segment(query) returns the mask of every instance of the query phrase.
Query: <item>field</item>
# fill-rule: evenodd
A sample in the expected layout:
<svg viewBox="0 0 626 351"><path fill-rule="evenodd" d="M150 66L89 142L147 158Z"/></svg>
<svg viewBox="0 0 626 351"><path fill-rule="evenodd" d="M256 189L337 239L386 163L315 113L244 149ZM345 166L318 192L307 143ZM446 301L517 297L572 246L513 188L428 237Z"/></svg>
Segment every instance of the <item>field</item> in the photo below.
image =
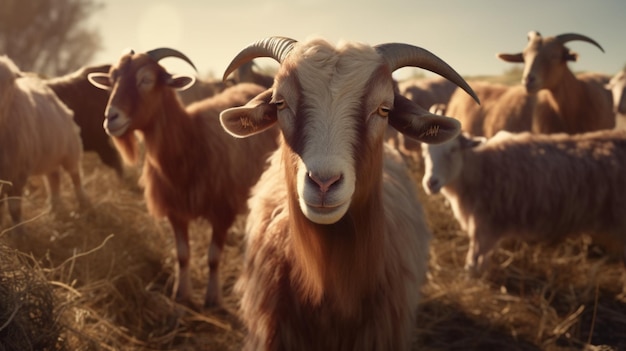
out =
<svg viewBox="0 0 626 351"><path fill-rule="evenodd" d="M76 202L67 178L63 190L67 213L55 216L47 210L45 186L39 178L32 178L23 202L25 223L21 235L6 231L0 238L0 350L239 350L244 332L237 319L237 298L232 290L241 268L243 248L243 216L230 231L222 266L226 308L218 311L193 311L171 302L177 273L173 236L167 223L153 219L147 214L141 191L137 185L138 169L129 168L123 180L101 164L95 155L87 153L84 160L85 185L95 209L85 212L75 212ZM434 235L427 283L424 287L415 335L414 350L626 350L626 280L621 263L585 237L572 239L554 246L532 246L517 242L505 242L493 255L494 267L481 279L469 279L462 269L468 241L441 196L426 197L420 187L420 195ZM193 293L198 304L202 301L208 272L206 261L210 232L208 223L198 222L191 227ZM419 160L408 158L416 182L420 182L422 170ZM3 207L4 225L9 222Z"/></svg>

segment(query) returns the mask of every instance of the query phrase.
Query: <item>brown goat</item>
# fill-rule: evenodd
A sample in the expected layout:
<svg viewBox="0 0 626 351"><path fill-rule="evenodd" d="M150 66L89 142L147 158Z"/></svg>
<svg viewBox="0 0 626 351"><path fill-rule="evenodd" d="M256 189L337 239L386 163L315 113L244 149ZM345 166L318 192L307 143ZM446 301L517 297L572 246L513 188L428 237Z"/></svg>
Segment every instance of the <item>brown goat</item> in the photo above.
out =
<svg viewBox="0 0 626 351"><path fill-rule="evenodd" d="M211 222L213 233L208 255L210 274L204 302L206 307L219 306L221 302L221 292L219 276L220 257L228 230L234 222L236 215L245 211L250 187L256 182L264 168L266 156L277 147L277 132L263 134L243 142L235 139L223 131L219 122L219 113L225 108L245 103L266 89L255 84L238 84L211 98L194 103L184 108L174 91L189 85L194 79L185 76L173 77L157 62L162 58L173 56L192 62L178 51L162 48L139 54L132 53L122 56L118 64L113 66L108 74L93 74L89 76L93 84L112 91L105 115L105 127L126 159L131 162L137 159L137 146L134 131L142 133L145 146L145 158L141 180L145 188L145 196L150 213L158 218L167 217L174 231L180 271L178 283L177 300L191 305L191 283L189 273L189 255L188 228L189 222L197 218L203 218Z"/></svg>
<svg viewBox="0 0 626 351"><path fill-rule="evenodd" d="M450 202L456 218L471 239L465 267L476 276L485 270L485 257L501 239L508 237L529 241L558 242L567 236L589 233L601 243L617 244L626 264L626 168L626 131L603 130L573 135L565 134L532 134L528 132L516 134L501 131L486 142L461 135L452 141L436 145L428 145L422 148L425 161L424 188L428 194L441 192Z"/></svg>
<svg viewBox="0 0 626 351"><path fill-rule="evenodd" d="M113 145L110 138L102 127L104 113L109 97L108 92L93 86L88 80L88 75L93 72L108 73L111 65L99 65L85 67L65 76L48 79L45 82L56 94L74 113L74 121L79 126L84 151L95 151L103 163L114 170L118 176L123 176L123 164L119 153Z"/></svg>
<svg viewBox="0 0 626 351"><path fill-rule="evenodd" d="M575 40L589 42L604 51L600 45L591 38L578 34L570 33L544 38L538 32L532 31L528 33L528 44L522 53L512 54L498 54L499 58L507 62L524 63L522 82L528 94L538 94L536 106L532 116L532 131L539 133L555 133L564 132L572 134L603 129L610 129L614 127L615 118L612 112L610 93L605 90L597 75L589 74L576 77L568 67L567 62L577 60L577 54L570 51L564 44ZM504 109L500 109L495 118L509 118L510 113Z"/></svg>
<svg viewBox="0 0 626 351"><path fill-rule="evenodd" d="M411 344L420 287L424 279L427 267L430 234L415 192L415 186L401 157L383 141L388 124L424 142L441 142L455 136L460 129L457 120L431 114L395 91L391 72L403 66L426 66L472 92L459 75L441 60L426 50L405 44L385 44L374 47L348 42L333 46L320 38L301 43L288 38L272 37L253 44L238 54L226 70L225 77L240 64L258 57L271 57L281 63L272 88L243 107L227 109L220 116L224 128L237 137L247 137L278 124L282 131L282 145L271 157L269 167L257 184L249 201L250 211L246 226L247 248L243 275L236 288L242 293L242 317L248 329L244 350L408 350Z"/></svg>

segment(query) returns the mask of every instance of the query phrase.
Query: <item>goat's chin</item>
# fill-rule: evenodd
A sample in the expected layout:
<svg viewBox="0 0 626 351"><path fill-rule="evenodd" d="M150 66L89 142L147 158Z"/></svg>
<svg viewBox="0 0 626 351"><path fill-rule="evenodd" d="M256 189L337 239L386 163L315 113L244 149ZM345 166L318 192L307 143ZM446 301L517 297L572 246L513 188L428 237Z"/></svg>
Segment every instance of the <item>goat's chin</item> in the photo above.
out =
<svg viewBox="0 0 626 351"><path fill-rule="evenodd" d="M119 119L117 123L111 123L107 120L105 119L103 126L106 132L109 136L116 137L120 137L124 135L127 131L130 124L130 120L120 120Z"/></svg>
<svg viewBox="0 0 626 351"><path fill-rule="evenodd" d="M327 225L335 223L341 219L346 213L349 207L350 203L348 202L338 206L334 207L317 207L306 204L303 200L300 203L300 207L304 215L311 221L318 224Z"/></svg>

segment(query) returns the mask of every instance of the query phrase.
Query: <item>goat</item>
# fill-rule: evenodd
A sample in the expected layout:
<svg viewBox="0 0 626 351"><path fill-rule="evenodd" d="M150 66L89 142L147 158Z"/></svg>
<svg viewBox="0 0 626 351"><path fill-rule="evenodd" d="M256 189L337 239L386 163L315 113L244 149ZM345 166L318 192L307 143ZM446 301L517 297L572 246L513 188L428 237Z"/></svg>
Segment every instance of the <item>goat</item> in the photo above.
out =
<svg viewBox="0 0 626 351"><path fill-rule="evenodd" d="M505 236L523 240L557 242L567 236L588 233L603 243L617 243L622 249L626 247L626 182L624 161L626 157L626 131L603 130L573 135L564 133L550 134L512 133L501 131L489 140L461 135L452 141L438 145L428 145L422 148L426 166L422 184L427 194L442 193L449 202L456 218L469 237L470 241L465 267L473 276L484 272L486 267L485 257ZM626 251L622 251L626 262Z"/></svg>
<svg viewBox="0 0 626 351"><path fill-rule="evenodd" d="M458 89L453 92L445 108L445 113L458 119L461 123L463 131L472 135L481 136L488 134L485 130L487 127L485 123L485 119L502 96L506 94L510 87L504 85L481 81L474 81L469 83L482 103L479 105L475 104L462 90Z"/></svg>
<svg viewBox="0 0 626 351"><path fill-rule="evenodd" d="M626 129L626 92L625 94L626 86L626 70L622 70L612 77L609 82L604 87L611 92L613 101L613 111L615 115L615 128Z"/></svg>
<svg viewBox="0 0 626 351"><path fill-rule="evenodd" d="M430 235L415 193L415 186L401 157L383 141L388 122L401 132L425 142L441 142L455 136L461 128L456 120L429 113L395 91L391 72L403 66L423 67L442 75L472 93L471 89L453 69L430 52L407 44L384 44L373 47L365 44L346 42L334 46L320 38L301 43L285 37L270 37L252 44L241 51L226 69L224 78L239 65L258 57L270 57L281 63L272 87L244 106L223 111L220 116L223 127L235 137L249 137L278 124L282 132L281 145L270 158L270 165L254 188L249 202L250 212L246 225L246 253L243 273L236 290L242 294L241 307L242 318L248 330L244 348L250 350L407 350L410 345L419 293L427 268Z"/></svg>
<svg viewBox="0 0 626 351"><path fill-rule="evenodd" d="M565 47L566 43L577 40L586 42L594 45L604 52L603 48L594 40L581 34L569 33L545 38L535 31L530 31L528 35L528 44L522 53L510 54L499 53L498 57L504 61L516 63L524 63L522 83L528 94L537 94L537 101L532 117L532 131L539 133L556 133L563 132L572 134L603 129L610 129L614 127L615 118L612 112L610 95L599 82L597 75L589 74L576 77L568 67L567 62L577 60L577 54ZM498 114L492 114L493 118L508 118L509 113L501 109ZM486 123L494 123L487 120Z"/></svg>
<svg viewBox="0 0 626 351"><path fill-rule="evenodd" d="M62 205L60 195L61 167L70 175L79 204L83 209L89 207L90 202L83 188L81 178L81 160L82 148L78 128L73 120L72 112L59 99L39 78L22 72L8 56L0 56L0 128L0 180L11 182L12 186L3 186L0 190L2 195L8 196L8 206L13 225L20 224L22 215L21 198L28 177L34 175L45 175L48 181L49 199L53 211L59 211Z"/></svg>
<svg viewBox="0 0 626 351"><path fill-rule="evenodd" d="M103 116L109 96L107 92L97 88L90 84L87 77L90 73L97 72L105 73L109 71L110 64L84 67L70 74L45 80L45 82L74 114L74 119L79 128L84 151L95 151L103 163L114 170L119 177L123 176L123 164L119 153L102 127Z"/></svg>
<svg viewBox="0 0 626 351"><path fill-rule="evenodd" d="M184 54L170 48L161 48L142 53L124 54L108 74L94 73L88 76L93 85L112 91L106 110L104 126L127 162L131 163L137 160L136 131L142 135L145 146L145 158L141 179L145 189L144 194L149 211L156 218L166 217L174 230L179 269L177 300L192 306L189 258L188 223L197 218L204 218L212 224L212 236L208 258L210 273L204 303L204 307L219 307L222 301L219 274L220 258L228 230L238 214L244 212L250 187L256 182L265 166L264 159L278 145L278 132L261 135L244 142L238 142L221 129L218 114L225 108L242 104L265 89L255 84L238 84L213 97L184 107L176 94L175 89L183 89L193 82L193 76L172 76L157 62L166 57L179 57L194 66Z"/></svg>

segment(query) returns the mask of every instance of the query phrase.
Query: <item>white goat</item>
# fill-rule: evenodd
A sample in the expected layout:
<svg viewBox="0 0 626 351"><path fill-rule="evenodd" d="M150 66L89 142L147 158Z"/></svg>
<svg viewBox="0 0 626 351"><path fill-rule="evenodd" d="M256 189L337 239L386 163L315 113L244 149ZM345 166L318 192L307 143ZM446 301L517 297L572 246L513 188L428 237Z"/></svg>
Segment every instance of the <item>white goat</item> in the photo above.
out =
<svg viewBox="0 0 626 351"><path fill-rule="evenodd" d="M236 137L244 137L261 132L277 123L282 131L282 146L271 156L270 166L255 187L249 203L251 211L247 223L247 247L244 271L237 288L242 292L242 317L249 331L244 347L249 350L407 350L410 346L420 289L427 267L430 234L415 192L415 186L399 154L384 146L383 139L388 124L425 142L440 142L455 136L460 129L457 120L431 114L399 94L394 94L393 71L404 66L425 67L446 77L470 92L470 88L452 68L426 50L405 44L385 44L374 47L348 42L333 46L320 38L301 43L288 38L272 37L253 44L240 52L227 69L225 77L240 64L258 57L271 57L281 63L272 88L245 106L226 110L220 114L223 127Z"/></svg>
<svg viewBox="0 0 626 351"><path fill-rule="evenodd" d="M573 135L563 134L541 134L500 132L486 142L482 139L460 136L449 142L436 145L428 145L422 148L425 164L423 187L428 194L441 192L451 204L455 217L471 239L466 261L466 268L476 276L485 270L485 255L504 237L514 237L522 240L551 242L562 240L565 236L589 233L601 242L618 243L617 247L626 248L626 157L626 131L604 130Z"/></svg>
<svg viewBox="0 0 626 351"><path fill-rule="evenodd" d="M32 175L47 175L50 203L54 211L59 211L62 205L60 195L61 168L65 169L70 175L79 204L84 208L89 206L89 201L81 183L81 161L82 149L78 126L74 123L72 113L41 80L33 75L23 74L10 58L0 55L0 180L11 182L12 186L2 186L2 195L7 195L9 211L14 225L21 222L21 196L28 177Z"/></svg>

